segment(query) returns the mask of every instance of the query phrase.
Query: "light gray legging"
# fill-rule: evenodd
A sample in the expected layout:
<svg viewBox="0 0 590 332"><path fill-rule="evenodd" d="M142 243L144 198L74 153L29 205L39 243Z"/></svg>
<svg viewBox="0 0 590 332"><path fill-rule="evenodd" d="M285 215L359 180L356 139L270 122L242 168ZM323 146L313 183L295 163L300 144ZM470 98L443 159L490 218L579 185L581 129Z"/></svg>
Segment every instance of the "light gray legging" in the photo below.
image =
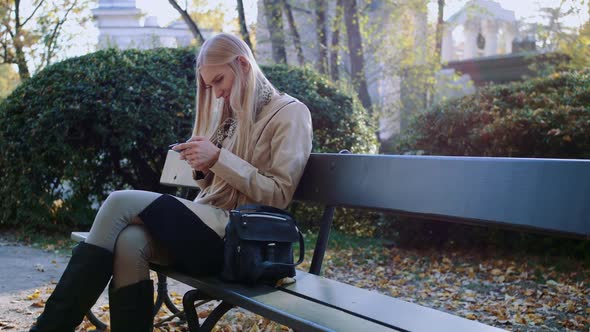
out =
<svg viewBox="0 0 590 332"><path fill-rule="evenodd" d="M162 194L152 192L135 190L122 190L111 193L99 209L85 243L87 243L102 247L114 253L113 282L115 288L119 288L149 279L149 263L153 262L162 265L168 265L170 261L167 251L150 236L137 215ZM177 198L181 201L189 201Z"/></svg>

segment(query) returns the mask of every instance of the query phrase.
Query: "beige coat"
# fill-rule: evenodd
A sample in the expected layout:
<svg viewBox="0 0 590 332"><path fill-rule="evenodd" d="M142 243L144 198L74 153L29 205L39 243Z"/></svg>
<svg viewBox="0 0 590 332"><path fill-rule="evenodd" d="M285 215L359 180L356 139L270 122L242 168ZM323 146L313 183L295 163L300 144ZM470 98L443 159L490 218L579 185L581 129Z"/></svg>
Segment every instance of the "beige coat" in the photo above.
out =
<svg viewBox="0 0 590 332"><path fill-rule="evenodd" d="M189 207L208 225L222 237L225 232L225 226L228 220L228 211L214 207L207 199L213 177L219 177L235 188L241 193L235 207L245 204L261 204L284 208L288 205L292 198L305 167L312 148L312 127L309 109L296 99L286 94L274 96L270 103L261 109L257 116L251 137L254 148L251 164L222 147L218 160L211 168L205 179L196 182L201 189L201 193Z"/></svg>

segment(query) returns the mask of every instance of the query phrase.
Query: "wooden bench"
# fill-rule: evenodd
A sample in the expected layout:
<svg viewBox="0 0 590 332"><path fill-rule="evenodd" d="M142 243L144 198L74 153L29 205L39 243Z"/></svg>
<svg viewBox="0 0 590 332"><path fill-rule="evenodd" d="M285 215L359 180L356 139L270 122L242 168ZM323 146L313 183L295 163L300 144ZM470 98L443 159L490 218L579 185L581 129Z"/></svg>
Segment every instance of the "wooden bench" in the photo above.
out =
<svg viewBox="0 0 590 332"><path fill-rule="evenodd" d="M227 310L239 306L299 331L494 331L501 330L477 322L321 277L320 272L331 226L335 207L352 207L386 211L401 215L424 217L445 221L507 227L590 239L590 160L576 160L372 155L332 154L312 154L296 194L295 200L321 203L325 207L309 272L298 271L295 284L281 287L260 286L250 287L224 282L215 277L197 277L186 275L167 267L151 266L160 275L172 278L196 288L184 295L183 302L190 331L209 331ZM174 160L174 154L169 153L160 183L184 187L193 187L194 183L184 166ZM194 302L200 299L215 299L223 301L199 328ZM74 233L72 238L80 240L85 237L85 233Z"/></svg>

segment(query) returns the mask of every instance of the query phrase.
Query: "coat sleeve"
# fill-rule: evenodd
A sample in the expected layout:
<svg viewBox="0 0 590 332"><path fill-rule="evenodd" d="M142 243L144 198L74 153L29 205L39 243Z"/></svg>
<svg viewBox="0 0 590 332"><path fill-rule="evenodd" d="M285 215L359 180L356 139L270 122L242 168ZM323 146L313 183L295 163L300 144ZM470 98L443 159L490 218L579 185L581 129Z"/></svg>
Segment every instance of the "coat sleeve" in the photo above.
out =
<svg viewBox="0 0 590 332"><path fill-rule="evenodd" d="M284 208L290 203L310 155L312 146L312 127L310 113L306 106L298 102L281 109L272 119L264 130L263 136L270 140L270 159L268 168L261 170L222 147L218 161L209 169L247 197L252 202Z"/></svg>

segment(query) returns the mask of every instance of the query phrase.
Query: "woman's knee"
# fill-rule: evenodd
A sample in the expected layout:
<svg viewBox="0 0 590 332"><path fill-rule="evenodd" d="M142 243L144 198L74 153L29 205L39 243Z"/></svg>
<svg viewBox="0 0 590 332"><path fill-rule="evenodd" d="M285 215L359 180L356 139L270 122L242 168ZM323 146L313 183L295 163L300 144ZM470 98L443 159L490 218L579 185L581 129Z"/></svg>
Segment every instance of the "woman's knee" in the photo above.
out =
<svg viewBox="0 0 590 332"><path fill-rule="evenodd" d="M136 216L161 195L160 193L137 190L119 190L117 191L113 191L107 198L101 207L104 212L112 217L125 219L124 220L128 223L132 222Z"/></svg>
<svg viewBox="0 0 590 332"><path fill-rule="evenodd" d="M150 257L149 248L150 238L146 230L142 226L136 225L130 225L121 231L116 241L115 248L115 255L117 258L128 259L134 261L141 260L148 261Z"/></svg>
<svg viewBox="0 0 590 332"><path fill-rule="evenodd" d="M134 194L134 190L118 190L110 193L106 200L103 203L101 207L102 209L117 210L124 209L127 204Z"/></svg>

